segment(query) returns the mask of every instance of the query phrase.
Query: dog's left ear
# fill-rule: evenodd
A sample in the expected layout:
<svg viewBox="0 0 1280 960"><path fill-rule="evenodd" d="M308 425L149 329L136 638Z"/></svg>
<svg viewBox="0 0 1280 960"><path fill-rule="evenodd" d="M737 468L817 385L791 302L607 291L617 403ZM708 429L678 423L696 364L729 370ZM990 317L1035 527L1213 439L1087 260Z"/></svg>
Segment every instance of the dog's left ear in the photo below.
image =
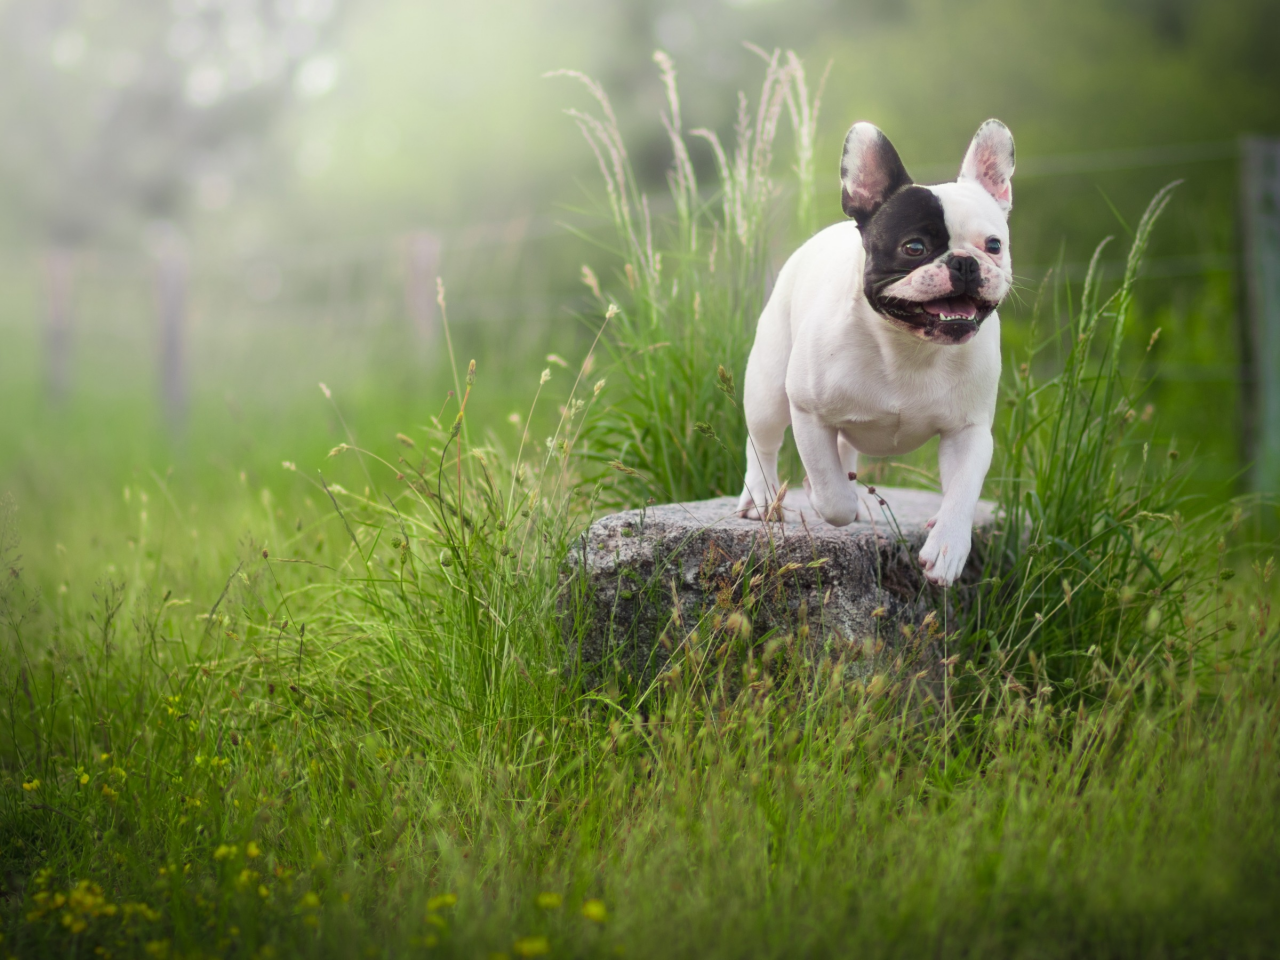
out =
<svg viewBox="0 0 1280 960"><path fill-rule="evenodd" d="M990 194L1007 216L1012 206L1012 191L1011 180L1015 167L1015 149L1011 132L1000 120L990 119L982 124L972 139L960 170L959 180L976 182Z"/></svg>
<svg viewBox="0 0 1280 960"><path fill-rule="evenodd" d="M841 165L842 203L845 214L855 219L859 227L863 227L875 212L895 193L912 182L896 150L886 136L875 126L865 121L853 125L846 137Z"/></svg>

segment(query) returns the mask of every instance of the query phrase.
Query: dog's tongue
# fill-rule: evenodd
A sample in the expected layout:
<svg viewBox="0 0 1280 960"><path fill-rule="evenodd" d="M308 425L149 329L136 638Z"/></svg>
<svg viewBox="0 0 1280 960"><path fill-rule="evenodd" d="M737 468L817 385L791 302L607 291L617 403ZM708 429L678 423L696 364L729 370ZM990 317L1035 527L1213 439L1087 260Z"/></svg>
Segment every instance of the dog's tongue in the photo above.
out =
<svg viewBox="0 0 1280 960"><path fill-rule="evenodd" d="M977 316L977 308L973 301L965 297L942 298L923 303L924 310L933 315L944 315L950 317L962 317L970 320Z"/></svg>

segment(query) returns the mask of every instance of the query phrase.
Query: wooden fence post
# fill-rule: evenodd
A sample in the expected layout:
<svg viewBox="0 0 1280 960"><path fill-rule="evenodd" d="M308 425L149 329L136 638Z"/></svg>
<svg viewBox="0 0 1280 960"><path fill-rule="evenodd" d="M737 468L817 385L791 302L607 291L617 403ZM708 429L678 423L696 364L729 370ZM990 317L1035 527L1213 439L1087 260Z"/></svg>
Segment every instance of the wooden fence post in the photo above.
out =
<svg viewBox="0 0 1280 960"><path fill-rule="evenodd" d="M155 282L159 345L158 356L161 396L165 417L172 429L180 429L185 419L188 397L185 341L189 271L188 257L185 240L177 230L170 228L157 238L152 250L155 261Z"/></svg>
<svg viewBox="0 0 1280 960"><path fill-rule="evenodd" d="M1249 457L1253 462L1252 485L1255 490L1268 493L1280 493L1280 139L1246 138L1243 143L1241 184L1245 302L1245 370L1246 408L1245 425Z"/></svg>
<svg viewBox="0 0 1280 960"><path fill-rule="evenodd" d="M73 253L66 247L56 246L45 253L42 262L46 310L45 319L46 388L51 400L56 403L64 401L70 390L73 310L74 270L75 262Z"/></svg>
<svg viewBox="0 0 1280 960"><path fill-rule="evenodd" d="M438 236L430 231L420 230L407 237L405 283L406 309L418 339L423 344L428 346L435 341L437 324L436 281L440 266L441 242Z"/></svg>

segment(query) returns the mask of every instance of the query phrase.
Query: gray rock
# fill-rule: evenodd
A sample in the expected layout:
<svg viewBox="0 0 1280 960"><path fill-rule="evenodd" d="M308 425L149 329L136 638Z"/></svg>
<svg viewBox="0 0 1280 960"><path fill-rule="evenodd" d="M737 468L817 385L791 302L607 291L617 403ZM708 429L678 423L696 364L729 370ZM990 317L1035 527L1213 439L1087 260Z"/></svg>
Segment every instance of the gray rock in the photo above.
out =
<svg viewBox="0 0 1280 960"><path fill-rule="evenodd" d="M855 673L869 672L917 634L903 624L919 624L936 604L937 589L924 581L916 556L927 535L926 522L939 510L940 494L904 488L879 488L874 495L861 493L875 520L836 528L819 518L801 489L787 494L782 522L761 522L738 518L733 497L631 510L593 522L570 559L561 603L562 623L571 656L579 655L590 676L615 663L636 678L653 678L679 646L725 652L724 642L742 649L779 636L798 646L806 660L844 659ZM979 502L973 551L961 583L980 577L982 530L993 523L994 504ZM952 595L963 600L963 586Z"/></svg>

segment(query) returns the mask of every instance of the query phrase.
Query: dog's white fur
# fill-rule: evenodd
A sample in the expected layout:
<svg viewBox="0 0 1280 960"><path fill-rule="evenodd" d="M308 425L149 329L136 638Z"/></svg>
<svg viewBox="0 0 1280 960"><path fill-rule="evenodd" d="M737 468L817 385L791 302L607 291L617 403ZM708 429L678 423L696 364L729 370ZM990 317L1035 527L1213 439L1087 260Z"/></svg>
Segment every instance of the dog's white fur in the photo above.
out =
<svg viewBox="0 0 1280 960"><path fill-rule="evenodd" d="M746 478L738 509L744 516L761 519L779 495L777 460L787 426L791 426L804 468L811 504L827 522L840 527L859 519L860 503L848 474L856 472L858 452L880 457L908 453L937 434L943 499L919 558L928 580L948 586L960 575L970 551L974 512L993 453L992 425L1001 366L999 317L993 311L969 341L954 345L924 341L874 311L863 293L865 255L859 226L851 221L831 226L811 238L786 262L760 319L745 378L744 403L749 433ZM988 121L973 139L957 182L928 187L942 202L952 253L967 253L979 260L985 298L999 302L1012 282L1006 217L1011 204L1012 140L1003 167L990 137L1008 129ZM950 290L945 267L936 259L894 284L893 295L912 300L930 300ZM984 250L989 236L1002 239L1002 252L994 257ZM850 133L851 144L864 126L859 123Z"/></svg>

